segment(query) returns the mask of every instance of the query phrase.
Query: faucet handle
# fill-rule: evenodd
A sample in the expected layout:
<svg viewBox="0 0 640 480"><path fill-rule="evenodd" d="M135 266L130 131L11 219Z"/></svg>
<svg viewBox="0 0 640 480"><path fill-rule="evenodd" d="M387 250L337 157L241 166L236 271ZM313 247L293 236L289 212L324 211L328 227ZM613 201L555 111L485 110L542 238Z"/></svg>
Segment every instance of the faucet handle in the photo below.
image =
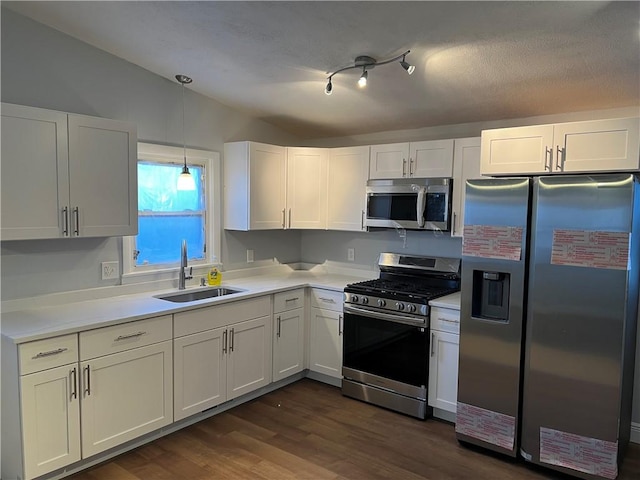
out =
<svg viewBox="0 0 640 480"><path fill-rule="evenodd" d="M193 278L192 273L192 267L189 267L189 273L187 276L185 273L185 278L186 280L191 279Z"/></svg>

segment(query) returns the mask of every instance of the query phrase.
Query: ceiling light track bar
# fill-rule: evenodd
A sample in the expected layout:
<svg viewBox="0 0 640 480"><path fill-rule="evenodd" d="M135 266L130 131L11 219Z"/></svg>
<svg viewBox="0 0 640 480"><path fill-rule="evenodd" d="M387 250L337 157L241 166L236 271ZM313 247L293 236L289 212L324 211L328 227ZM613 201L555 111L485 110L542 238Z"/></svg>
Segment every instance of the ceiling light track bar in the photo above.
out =
<svg viewBox="0 0 640 480"><path fill-rule="evenodd" d="M410 54L410 50L405 51L405 52L387 60L379 61L369 56L364 56L366 55L356 57L354 64L338 69L327 76L328 82L325 88L325 92L327 95L331 95L333 87L332 86L332 77L337 74L352 69L362 69L362 74L357 84L362 87L366 86L368 74L367 70L373 69L374 67L383 65L398 61L408 74L412 74L415 69L415 66L408 64L405 60L406 55Z"/></svg>

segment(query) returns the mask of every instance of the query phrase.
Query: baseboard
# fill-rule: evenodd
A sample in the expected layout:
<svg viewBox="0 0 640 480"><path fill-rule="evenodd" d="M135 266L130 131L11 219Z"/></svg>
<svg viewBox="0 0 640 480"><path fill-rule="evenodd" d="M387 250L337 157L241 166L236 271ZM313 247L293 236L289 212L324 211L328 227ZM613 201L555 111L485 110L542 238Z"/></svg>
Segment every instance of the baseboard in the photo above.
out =
<svg viewBox="0 0 640 480"><path fill-rule="evenodd" d="M631 426L630 441L637 444L640 444L640 423L631 422Z"/></svg>

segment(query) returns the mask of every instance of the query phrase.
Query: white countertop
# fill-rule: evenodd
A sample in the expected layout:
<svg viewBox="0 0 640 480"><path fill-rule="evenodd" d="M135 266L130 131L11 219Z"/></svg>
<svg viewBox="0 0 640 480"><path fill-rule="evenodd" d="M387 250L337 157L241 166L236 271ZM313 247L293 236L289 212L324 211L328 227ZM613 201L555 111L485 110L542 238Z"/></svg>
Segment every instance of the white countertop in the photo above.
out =
<svg viewBox="0 0 640 480"><path fill-rule="evenodd" d="M438 298L429 302L429 305L433 307L440 307L453 309L460 310L461 293L459 291L452 294Z"/></svg>
<svg viewBox="0 0 640 480"><path fill-rule="evenodd" d="M236 294L184 303L175 303L153 297L169 293L177 293L177 289L141 293L68 303L60 305L38 307L3 313L2 318L1 332L3 336L15 343L22 343L60 335L79 332L85 330L193 309L274 293L300 287L311 287L342 291L347 284L363 280L362 276L304 271L293 271L286 273L260 275L223 281L222 286L236 287L245 291ZM185 292L195 290L202 287L189 287ZM371 278L375 277L375 273L371 272Z"/></svg>

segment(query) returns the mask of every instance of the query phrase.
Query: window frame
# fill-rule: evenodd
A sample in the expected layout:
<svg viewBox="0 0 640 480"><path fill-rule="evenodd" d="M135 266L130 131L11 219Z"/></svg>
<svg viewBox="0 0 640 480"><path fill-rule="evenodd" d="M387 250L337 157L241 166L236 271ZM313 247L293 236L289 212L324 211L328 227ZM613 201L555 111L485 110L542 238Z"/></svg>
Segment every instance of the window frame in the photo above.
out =
<svg viewBox="0 0 640 480"><path fill-rule="evenodd" d="M187 165L203 165L205 174L204 182L205 198L206 252L204 260L196 261L189 261L189 266L207 268L211 266L220 266L222 198L222 175L220 154L214 151L186 148ZM123 237L123 284L156 279L163 274L172 274L179 270L179 262L159 265L137 265L133 257L135 244L135 236ZM138 151L136 163L142 161L169 163L181 165L184 163L184 148L143 142L137 142Z"/></svg>

